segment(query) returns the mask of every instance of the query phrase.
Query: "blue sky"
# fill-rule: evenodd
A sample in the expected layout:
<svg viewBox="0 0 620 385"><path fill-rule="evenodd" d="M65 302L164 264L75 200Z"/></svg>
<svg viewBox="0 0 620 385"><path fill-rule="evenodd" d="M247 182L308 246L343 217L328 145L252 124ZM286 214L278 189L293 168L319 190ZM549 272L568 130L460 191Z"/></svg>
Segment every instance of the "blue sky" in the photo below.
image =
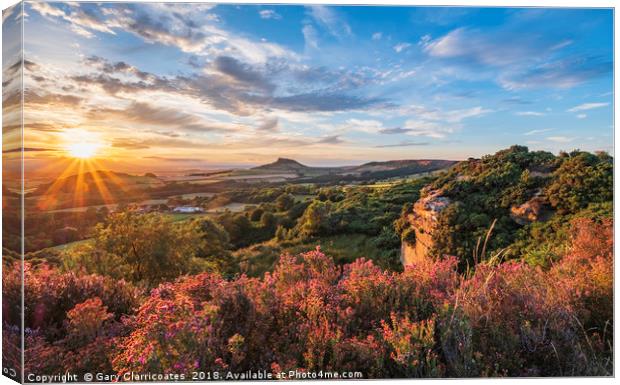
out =
<svg viewBox="0 0 620 385"><path fill-rule="evenodd" d="M30 64L25 83L32 97L26 115L34 147L51 147L33 158L61 156L63 145L76 138L101 144L100 153L116 165L144 166L156 160L161 167L208 167L259 164L283 155L314 165L357 164L372 160L428 158L460 159L488 154L516 143L554 152L574 149L611 151L613 130L613 15L610 9L392 7L157 4L30 3L26 5L25 55Z"/></svg>

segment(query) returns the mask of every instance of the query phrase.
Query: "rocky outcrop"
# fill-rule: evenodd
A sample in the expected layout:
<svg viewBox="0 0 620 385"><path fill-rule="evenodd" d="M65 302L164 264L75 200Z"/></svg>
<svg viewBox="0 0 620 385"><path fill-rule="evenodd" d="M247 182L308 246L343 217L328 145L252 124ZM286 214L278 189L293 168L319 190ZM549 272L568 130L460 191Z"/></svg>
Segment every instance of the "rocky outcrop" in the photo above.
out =
<svg viewBox="0 0 620 385"><path fill-rule="evenodd" d="M533 222L544 221L548 219L551 214L551 210L545 197L540 192L526 202L520 205L511 206L510 213L511 218L517 223L521 225L525 225Z"/></svg>
<svg viewBox="0 0 620 385"><path fill-rule="evenodd" d="M438 220L438 214L446 208L452 202L447 197L443 197L440 190L426 191L422 190L423 198L419 199L414 205L412 211L407 216L407 220L415 234L415 240L403 241L401 247L401 261L404 266L415 264L420 262L428 258L428 254L433 245L432 235Z"/></svg>

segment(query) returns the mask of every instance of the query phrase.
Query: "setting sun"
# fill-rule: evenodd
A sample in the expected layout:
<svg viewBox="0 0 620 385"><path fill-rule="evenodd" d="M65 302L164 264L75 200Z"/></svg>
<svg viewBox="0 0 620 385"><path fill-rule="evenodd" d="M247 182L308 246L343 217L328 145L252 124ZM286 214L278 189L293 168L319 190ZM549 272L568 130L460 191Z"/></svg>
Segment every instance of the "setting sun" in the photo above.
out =
<svg viewBox="0 0 620 385"><path fill-rule="evenodd" d="M95 143L74 143L67 145L66 149L70 156L76 158L85 159L92 158L96 153L100 146Z"/></svg>

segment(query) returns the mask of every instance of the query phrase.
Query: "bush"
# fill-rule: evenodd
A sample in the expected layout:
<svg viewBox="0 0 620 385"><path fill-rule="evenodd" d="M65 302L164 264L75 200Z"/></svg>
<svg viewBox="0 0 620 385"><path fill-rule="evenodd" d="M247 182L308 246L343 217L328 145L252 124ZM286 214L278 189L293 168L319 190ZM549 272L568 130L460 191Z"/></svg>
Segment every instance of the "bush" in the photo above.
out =
<svg viewBox="0 0 620 385"><path fill-rule="evenodd" d="M95 230L93 248L113 256L123 264L130 273L125 276L133 282L152 287L160 282L174 278L189 271L191 267L190 263L193 256L195 256L201 243L203 235L200 231L200 223L191 223L187 226L176 226L165 217L157 213L147 214L139 214L131 212L121 212L109 216L106 222L97 226Z"/></svg>
<svg viewBox="0 0 620 385"><path fill-rule="evenodd" d="M140 293L129 284L97 276L79 276L43 266L33 269L27 264L26 284L27 369L47 372L82 371L94 368L108 372L169 372L189 375L193 371L300 370L305 371L360 370L367 378L432 377L612 375L613 256L612 221L574 220L569 251L547 271L518 261L503 262L486 261L464 276L457 273L457 259L452 257L408 267L403 273L383 270L367 259L339 267L319 249L297 255L283 254L274 270L260 278L239 277L228 280L213 272L178 278L175 282L161 283L137 308ZM19 270L10 269L4 283L5 306L15 307L19 298ZM9 318L6 325L17 325L19 317Z"/></svg>

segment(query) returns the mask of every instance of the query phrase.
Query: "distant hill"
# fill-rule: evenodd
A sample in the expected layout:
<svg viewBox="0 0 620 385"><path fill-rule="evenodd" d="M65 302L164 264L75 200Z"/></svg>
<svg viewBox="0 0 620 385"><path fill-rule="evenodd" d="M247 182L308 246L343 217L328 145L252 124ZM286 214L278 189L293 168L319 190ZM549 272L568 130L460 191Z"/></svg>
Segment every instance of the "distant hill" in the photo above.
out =
<svg viewBox="0 0 620 385"><path fill-rule="evenodd" d="M304 165L295 160L286 158L279 158L274 162L252 168L254 170L268 171L279 172L291 172L310 169L311 167Z"/></svg>
<svg viewBox="0 0 620 385"><path fill-rule="evenodd" d="M455 164L455 161L447 160L392 160L394 161L376 162L372 162L366 163L348 170L349 172L364 173L382 172L400 170L408 170L416 172L427 172L447 168Z"/></svg>
<svg viewBox="0 0 620 385"><path fill-rule="evenodd" d="M456 163L455 161L445 160L397 160L381 162L371 162L356 166L330 167L313 167L305 165L293 159L282 158L278 158L275 162L255 167L250 170L252 172L282 174L293 174L300 178L319 178L323 180L326 178L347 177L347 179L361 179L384 178L409 175L439 170L450 167Z"/></svg>

